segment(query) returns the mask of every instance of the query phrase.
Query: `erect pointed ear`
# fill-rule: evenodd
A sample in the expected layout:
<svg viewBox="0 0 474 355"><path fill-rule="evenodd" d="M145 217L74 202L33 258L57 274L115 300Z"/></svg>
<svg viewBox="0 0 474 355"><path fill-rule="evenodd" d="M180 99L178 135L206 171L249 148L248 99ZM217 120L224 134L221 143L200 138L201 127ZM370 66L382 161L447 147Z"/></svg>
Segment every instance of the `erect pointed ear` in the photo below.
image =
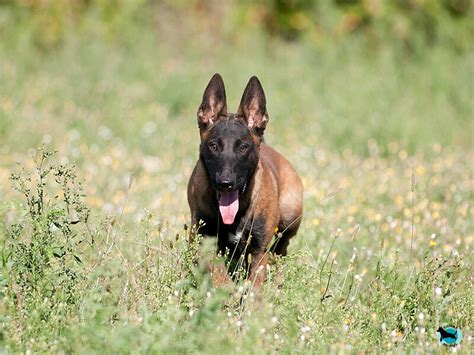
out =
<svg viewBox="0 0 474 355"><path fill-rule="evenodd" d="M244 91L237 114L244 117L245 121L250 129L254 129L259 135L263 135L267 123L269 119L266 109L266 100L264 92L260 82L256 76L250 77L250 79Z"/></svg>
<svg viewBox="0 0 474 355"><path fill-rule="evenodd" d="M202 102L197 111L198 124L201 131L205 130L211 127L221 115L226 115L227 113L226 96L223 78L217 73L213 75L204 92Z"/></svg>

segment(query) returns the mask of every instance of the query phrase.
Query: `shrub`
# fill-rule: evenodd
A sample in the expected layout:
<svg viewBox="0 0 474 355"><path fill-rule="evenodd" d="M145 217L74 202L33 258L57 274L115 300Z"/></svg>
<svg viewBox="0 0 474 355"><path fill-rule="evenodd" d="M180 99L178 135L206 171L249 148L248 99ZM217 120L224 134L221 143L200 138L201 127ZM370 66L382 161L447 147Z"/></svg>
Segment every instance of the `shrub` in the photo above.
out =
<svg viewBox="0 0 474 355"><path fill-rule="evenodd" d="M10 176L14 187L23 197L25 204L18 206L18 215L13 224L4 227L5 241L2 250L2 283L9 302L6 307L13 316L11 329L17 328L17 334L21 334L21 340L25 341L32 338L37 331L55 333L60 332L65 320L78 307L79 299L78 287L84 279L81 255L81 251L89 242L86 227L90 209L84 204L82 187L78 180L74 165L51 163L50 159L53 154L41 148L32 153L34 164L34 172L30 173L24 168Z"/></svg>

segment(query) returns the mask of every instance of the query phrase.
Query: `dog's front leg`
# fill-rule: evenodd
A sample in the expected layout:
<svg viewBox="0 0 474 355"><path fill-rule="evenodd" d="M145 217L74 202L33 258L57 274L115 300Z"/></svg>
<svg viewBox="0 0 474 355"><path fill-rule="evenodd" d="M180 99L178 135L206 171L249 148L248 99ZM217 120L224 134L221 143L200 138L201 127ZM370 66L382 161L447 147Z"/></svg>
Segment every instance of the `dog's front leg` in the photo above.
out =
<svg viewBox="0 0 474 355"><path fill-rule="evenodd" d="M210 272L212 281L212 285L215 287L221 287L226 286L226 285L231 283L231 279L229 276L227 268L223 260L218 260L223 258L216 258L215 260L211 261L208 265L208 269Z"/></svg>
<svg viewBox="0 0 474 355"><path fill-rule="evenodd" d="M266 277L268 265L268 254L265 250L260 251L250 252L251 258L250 268L249 279L256 288L260 288L262 284Z"/></svg>

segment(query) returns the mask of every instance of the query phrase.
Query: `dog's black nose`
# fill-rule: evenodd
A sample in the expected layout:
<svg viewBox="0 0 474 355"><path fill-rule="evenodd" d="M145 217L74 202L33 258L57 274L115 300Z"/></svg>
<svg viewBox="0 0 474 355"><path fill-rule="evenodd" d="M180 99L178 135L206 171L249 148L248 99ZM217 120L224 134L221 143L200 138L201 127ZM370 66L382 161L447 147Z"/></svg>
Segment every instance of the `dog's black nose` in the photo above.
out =
<svg viewBox="0 0 474 355"><path fill-rule="evenodd" d="M218 188L224 191L229 191L233 190L234 183L230 180L228 179L224 179L219 181L218 182Z"/></svg>

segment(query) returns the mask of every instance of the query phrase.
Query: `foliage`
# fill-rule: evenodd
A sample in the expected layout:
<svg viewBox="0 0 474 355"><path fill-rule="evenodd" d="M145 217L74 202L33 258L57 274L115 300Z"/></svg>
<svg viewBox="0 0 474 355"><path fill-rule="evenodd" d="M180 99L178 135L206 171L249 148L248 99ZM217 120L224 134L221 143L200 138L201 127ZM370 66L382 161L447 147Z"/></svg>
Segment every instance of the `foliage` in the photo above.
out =
<svg viewBox="0 0 474 355"><path fill-rule="evenodd" d="M33 42L45 49L57 47L63 43L68 32L72 30L92 31L94 35L119 38L126 36L131 24L139 22L153 23L157 17L159 22L168 21L161 13L178 12L178 18L184 18L189 11L195 17L205 16L209 18L232 15L220 22L233 22L233 32L250 23L256 24L271 34L290 40L294 40L302 36L310 38L317 43L358 33L365 37L372 46L400 44L407 49L413 50L437 43L450 46L455 50L466 50L471 44L470 36L473 29L471 18L474 11L470 0L387 1L379 0L270 0L221 3L213 0L185 0L176 2L164 0L149 2L142 0L137 1L125 0L70 0L66 1L42 0L25 1L7 0L0 9L4 12L3 23L0 22L0 31L19 22L23 28L28 28ZM219 32L223 30L225 26L220 26ZM182 25L169 23L168 26Z"/></svg>
<svg viewBox="0 0 474 355"><path fill-rule="evenodd" d="M22 209L17 221L8 226L4 226L4 235L2 253L2 279L5 289L5 296L9 301L6 305L8 313L13 315L11 327L18 327L18 333L14 335L22 342L38 335L37 331L51 331L54 336L64 325L65 319L76 311L80 300L78 288L83 280L81 253L82 243L86 241L85 231L80 229L77 225L87 223L89 209L83 204L81 188L76 181L75 167L66 165L52 165L47 163L52 154L40 149L33 153L35 165L34 177L22 171L11 176L15 189L23 195L26 206ZM53 199L49 198L47 189L52 174L59 190ZM31 325L36 323L44 325L45 329L35 329Z"/></svg>
<svg viewBox="0 0 474 355"><path fill-rule="evenodd" d="M400 43L406 48L411 50L440 42L446 45L451 45L456 49L461 50L466 48L470 45L469 32L473 30L469 18L473 14L470 0L420 1L344 0L324 0L320 1L302 0L269 0L258 6L264 14L264 22L269 30L290 39L294 39L301 35L307 34L322 41L326 37L334 38L362 32L373 45L389 43Z"/></svg>
<svg viewBox="0 0 474 355"><path fill-rule="evenodd" d="M138 352L254 352L257 348L268 352L297 350L305 352L388 350L438 350L435 331L439 325L459 326L467 337L458 351L469 353L473 343L468 340L473 320L472 256L470 252L474 239L470 233L468 172L463 168L464 156L444 152L432 162L417 159L414 177L405 177L405 154L400 150L385 158L378 156L374 148L372 157L345 156L343 166L340 159L318 149L307 165L302 159L295 161L307 185L305 222L291 246L290 256L272 261L269 277L261 292L250 291L242 281L224 288L214 288L199 262L205 253L214 251L214 243L199 247L199 242L188 244L187 230L140 208L147 205L145 195L163 185L164 179L177 179L175 170L157 175L145 170L126 183L127 195L118 200L117 210L107 218L92 221L83 199L95 205L94 210L99 213L94 197L74 192L77 179L69 166L41 163L50 155L39 150L33 171L39 179L28 181L26 172L13 176L15 185L25 197L26 205L2 204L3 237L2 300L2 346L6 351L85 352L126 352L132 349ZM108 167L97 166L108 173L85 182L88 190L106 180L120 192L115 176L121 176L119 163L137 159L123 152L123 156L114 158L112 176ZM163 196L158 199L170 213L178 213L182 200ZM331 192L324 191L330 178L347 187ZM51 171L62 192L48 189L46 181ZM99 162L101 153L84 150L86 161ZM77 217L68 217L67 208L79 211ZM389 189L386 182L391 180L403 182ZM89 240L93 246L81 248L80 240ZM156 186L150 186L150 175L156 179ZM129 208L140 201L138 211ZM457 208L452 210L453 201L458 201Z"/></svg>

